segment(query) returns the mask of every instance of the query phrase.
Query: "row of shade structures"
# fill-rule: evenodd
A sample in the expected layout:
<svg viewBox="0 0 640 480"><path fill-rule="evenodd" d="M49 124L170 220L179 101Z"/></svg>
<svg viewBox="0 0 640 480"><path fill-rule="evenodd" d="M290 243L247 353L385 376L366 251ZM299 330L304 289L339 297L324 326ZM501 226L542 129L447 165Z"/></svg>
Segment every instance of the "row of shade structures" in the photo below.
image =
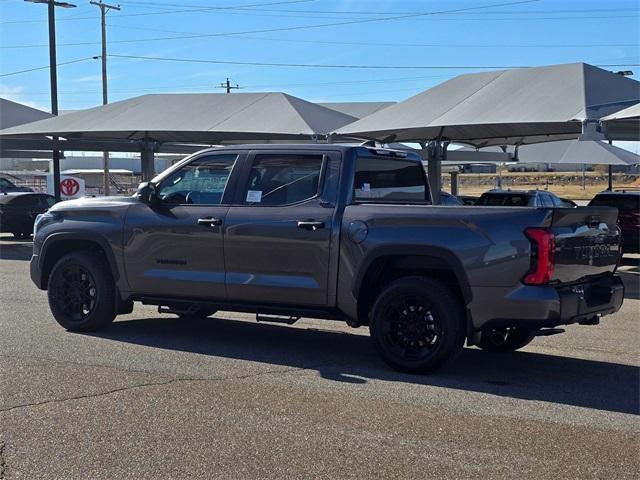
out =
<svg viewBox="0 0 640 480"><path fill-rule="evenodd" d="M422 145L428 161L433 192L437 195L440 190L440 165L450 141L481 148L493 145L519 145L573 139L604 139L603 130L611 139L640 140L640 133L631 121L614 118L616 112L640 102L640 82L587 64L575 63L543 67L494 71L458 76L404 101L382 108L362 118L281 93L193 94L147 95L39 121L0 131L1 148L5 150L55 148L62 150L79 150L142 151L143 177L150 178L153 174L153 153L182 145L266 142L301 142L318 141L373 140L383 143L400 142L416 142ZM56 142L48 138L54 136L64 138Z"/></svg>

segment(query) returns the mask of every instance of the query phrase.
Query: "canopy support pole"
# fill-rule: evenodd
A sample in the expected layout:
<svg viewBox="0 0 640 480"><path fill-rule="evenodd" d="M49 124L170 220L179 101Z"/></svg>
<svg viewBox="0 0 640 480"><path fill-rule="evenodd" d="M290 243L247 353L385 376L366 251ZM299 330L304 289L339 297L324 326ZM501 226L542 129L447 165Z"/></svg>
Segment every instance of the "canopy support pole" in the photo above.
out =
<svg viewBox="0 0 640 480"><path fill-rule="evenodd" d="M608 165L608 186L607 190L612 191L613 189L613 165Z"/></svg>
<svg viewBox="0 0 640 480"><path fill-rule="evenodd" d="M428 177L431 193L432 201L434 205L440 205L440 193L442 189L441 173L441 162L439 156L439 144L435 142L430 142L428 146L428 161L427 168Z"/></svg>
<svg viewBox="0 0 640 480"><path fill-rule="evenodd" d="M155 175L155 152L157 148L157 143L149 140L150 139L145 139L142 144L141 155L141 160L142 182L149 182Z"/></svg>
<svg viewBox="0 0 640 480"><path fill-rule="evenodd" d="M455 196L457 196L459 192L459 172L455 171L454 172L450 172L451 180L451 194Z"/></svg>

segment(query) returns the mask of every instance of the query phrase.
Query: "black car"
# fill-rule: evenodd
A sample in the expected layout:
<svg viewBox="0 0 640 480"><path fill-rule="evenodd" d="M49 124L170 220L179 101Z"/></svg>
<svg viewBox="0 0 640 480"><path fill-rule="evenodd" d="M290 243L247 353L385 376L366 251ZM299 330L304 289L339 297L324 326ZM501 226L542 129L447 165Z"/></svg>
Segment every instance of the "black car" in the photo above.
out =
<svg viewBox="0 0 640 480"><path fill-rule="evenodd" d="M22 239L27 238L32 234L34 222L37 215L46 212L55 202L54 197L50 195L41 193L25 193L16 192L0 194L0 232L5 233L12 233L14 237Z"/></svg>
<svg viewBox="0 0 640 480"><path fill-rule="evenodd" d="M5 177L0 177L0 193L15 192L32 192L33 190L28 187L21 187L16 185Z"/></svg>
<svg viewBox="0 0 640 480"><path fill-rule="evenodd" d="M618 210L618 225L621 231L622 239L622 249L624 253L640 253L640 191L636 190L617 190L613 191L605 191L598 194L590 201L589 206L605 206L616 207Z"/></svg>
<svg viewBox="0 0 640 480"><path fill-rule="evenodd" d="M536 190L509 190L496 189L484 192L475 204L479 206L513 206L543 208L569 208L573 207L551 192Z"/></svg>

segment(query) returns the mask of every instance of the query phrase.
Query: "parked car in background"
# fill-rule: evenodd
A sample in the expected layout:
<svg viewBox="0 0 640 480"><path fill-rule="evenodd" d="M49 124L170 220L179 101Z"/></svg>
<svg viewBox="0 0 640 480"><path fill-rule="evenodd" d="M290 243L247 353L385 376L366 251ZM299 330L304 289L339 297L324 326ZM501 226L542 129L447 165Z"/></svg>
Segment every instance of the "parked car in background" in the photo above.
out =
<svg viewBox="0 0 640 480"><path fill-rule="evenodd" d="M476 203L477 206L508 206L513 207L518 206L522 207L549 208L565 208L574 206L568 204L551 192L536 190L513 190L493 189L482 194Z"/></svg>
<svg viewBox="0 0 640 480"><path fill-rule="evenodd" d="M478 196L468 195L458 195L457 197L459 201L461 201L463 205L466 205L471 206L475 205L479 198Z"/></svg>
<svg viewBox="0 0 640 480"><path fill-rule="evenodd" d="M35 218L40 214L45 212L56 203L53 196L40 193L14 192L9 193L0 194L0 232L5 233L11 233L17 238L22 239L27 238L32 234Z"/></svg>
<svg viewBox="0 0 640 480"><path fill-rule="evenodd" d="M590 201L589 206L605 206L616 207L618 210L618 225L621 230L622 240L622 247L623 253L640 253L640 191L636 190L617 190L613 191L605 191L598 194Z"/></svg>
<svg viewBox="0 0 640 480"><path fill-rule="evenodd" d="M462 206L463 204L457 197L447 192L443 191L441 191L441 205L450 206Z"/></svg>
<svg viewBox="0 0 640 480"><path fill-rule="evenodd" d="M578 204L574 201L570 199L564 198L560 198L560 202L561 201L563 205L562 206L566 208L573 208L578 207Z"/></svg>
<svg viewBox="0 0 640 480"><path fill-rule="evenodd" d="M21 187L16 185L8 179L4 177L0 177L0 193L13 192L32 192L33 190L27 187Z"/></svg>

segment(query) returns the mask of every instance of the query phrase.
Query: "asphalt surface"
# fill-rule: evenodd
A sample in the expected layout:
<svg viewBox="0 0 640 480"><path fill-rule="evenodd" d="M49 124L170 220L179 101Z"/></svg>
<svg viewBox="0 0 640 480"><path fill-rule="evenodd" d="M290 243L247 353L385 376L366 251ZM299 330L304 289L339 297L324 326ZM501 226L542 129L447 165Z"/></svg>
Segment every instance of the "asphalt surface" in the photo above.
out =
<svg viewBox="0 0 640 480"><path fill-rule="evenodd" d="M28 277L29 242L13 242L0 236L0 479L153 478L491 478L574 478L623 479L640 477L639 367L640 311L640 256L627 258L622 269L628 295L622 310L596 326L569 326L566 334L537 339L521 352L500 355L469 348L437 374L426 376L401 375L384 366L370 346L367 329L353 330L337 322L303 320L292 326L257 324L250 316L220 312L210 319L185 321L170 315L158 315L152 307L137 306L132 314L120 317L108 331L89 335L67 333L55 323L48 309L46 293L35 289Z"/></svg>

